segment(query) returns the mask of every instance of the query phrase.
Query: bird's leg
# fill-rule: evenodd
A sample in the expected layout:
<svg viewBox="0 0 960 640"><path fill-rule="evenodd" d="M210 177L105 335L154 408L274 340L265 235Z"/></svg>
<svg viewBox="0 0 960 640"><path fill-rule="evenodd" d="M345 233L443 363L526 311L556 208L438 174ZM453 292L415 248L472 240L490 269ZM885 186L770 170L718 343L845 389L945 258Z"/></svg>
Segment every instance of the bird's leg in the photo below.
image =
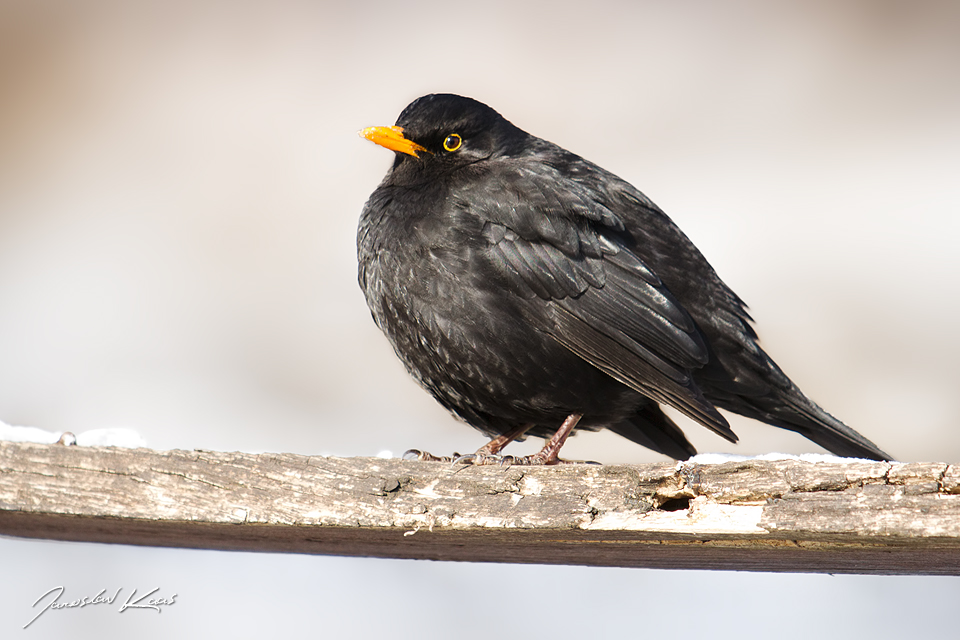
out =
<svg viewBox="0 0 960 640"><path fill-rule="evenodd" d="M492 439L486 444L476 451L474 455L486 455L493 456L498 455L503 448L531 429L534 425L533 423L522 425L507 433Z"/></svg>
<svg viewBox="0 0 960 640"><path fill-rule="evenodd" d="M480 448L473 454L462 455L455 453L450 457L439 457L429 453L414 449L406 451L402 457L408 460L451 462L455 464L487 464L500 463L502 459L498 454L507 445L531 429L534 424L526 424L494 438Z"/></svg>
<svg viewBox="0 0 960 640"><path fill-rule="evenodd" d="M538 453L532 455L515 458L511 456L505 456L502 462L513 465L541 465L564 464L573 461L565 461L558 457L559 452L566 440L582 417L582 414L571 414L564 421L558 430Z"/></svg>

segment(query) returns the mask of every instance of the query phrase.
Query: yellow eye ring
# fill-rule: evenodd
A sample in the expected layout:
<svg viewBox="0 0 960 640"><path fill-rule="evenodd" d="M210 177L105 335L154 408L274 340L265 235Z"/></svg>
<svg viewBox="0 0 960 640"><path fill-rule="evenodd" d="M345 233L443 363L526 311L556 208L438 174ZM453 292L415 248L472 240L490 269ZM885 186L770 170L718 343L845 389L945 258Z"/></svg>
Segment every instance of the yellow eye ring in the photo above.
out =
<svg viewBox="0 0 960 640"><path fill-rule="evenodd" d="M450 134L444 139L443 144L444 149L449 152L453 152L458 150L462 144L462 139L460 135L456 134Z"/></svg>

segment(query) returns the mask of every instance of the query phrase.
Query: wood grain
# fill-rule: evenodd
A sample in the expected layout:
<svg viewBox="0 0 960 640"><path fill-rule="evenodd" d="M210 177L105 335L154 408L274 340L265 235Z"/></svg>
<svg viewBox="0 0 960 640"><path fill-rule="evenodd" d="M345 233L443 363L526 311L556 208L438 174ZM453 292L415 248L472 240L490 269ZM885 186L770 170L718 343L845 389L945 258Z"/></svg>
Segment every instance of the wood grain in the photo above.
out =
<svg viewBox="0 0 960 640"><path fill-rule="evenodd" d="M465 467L392 459L106 448L0 442L0 533L19 537L173 547L471 561L636 567L892 574L960 574L960 468L942 463L813 462L752 460L709 465L668 463L624 466L574 465L551 467Z"/></svg>

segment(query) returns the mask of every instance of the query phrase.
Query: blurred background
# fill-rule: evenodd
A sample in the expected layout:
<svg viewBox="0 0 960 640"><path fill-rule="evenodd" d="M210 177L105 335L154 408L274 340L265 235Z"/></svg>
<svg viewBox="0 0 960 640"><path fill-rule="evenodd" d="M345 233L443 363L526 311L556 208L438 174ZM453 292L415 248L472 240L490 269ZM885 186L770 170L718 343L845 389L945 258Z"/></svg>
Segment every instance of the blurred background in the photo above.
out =
<svg viewBox="0 0 960 640"><path fill-rule="evenodd" d="M582 155L635 184L669 213L751 308L766 349L810 397L901 460L960 462L960 333L960 216L960 4L950 1L664 2L289 2L51 2L0 0L0 421L58 431L118 427L135 429L153 449L209 449L363 456L417 447L440 454L474 450L485 439L454 420L410 380L370 318L356 280L355 236L358 213L392 161L391 154L355 135L365 125L391 124L410 100L433 91L461 93L488 103L520 127ZM955 629L958 579L753 574L462 564L192 551L28 541L1 538L0 628L18 631L34 614L31 604L52 586L65 586L64 600L122 588L179 594L163 614L98 607L47 613L25 632L36 638L215 636L308 632L323 637L485 637L492 633L551 635L699 632L718 638L931 635ZM700 451L746 454L820 451L792 433L733 418L741 443L735 446L678 417ZM566 456L618 464L663 460L611 434L581 434L563 449ZM531 439L507 452L531 453L542 443Z"/></svg>

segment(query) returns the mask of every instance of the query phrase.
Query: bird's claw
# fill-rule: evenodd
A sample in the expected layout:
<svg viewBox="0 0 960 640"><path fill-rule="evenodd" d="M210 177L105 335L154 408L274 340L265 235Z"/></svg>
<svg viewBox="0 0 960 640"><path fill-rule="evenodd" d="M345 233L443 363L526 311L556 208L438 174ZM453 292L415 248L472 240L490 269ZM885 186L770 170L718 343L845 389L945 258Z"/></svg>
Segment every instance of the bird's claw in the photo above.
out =
<svg viewBox="0 0 960 640"><path fill-rule="evenodd" d="M452 467L460 464L478 464L476 454L468 454L464 455L456 456L451 461Z"/></svg>
<svg viewBox="0 0 960 640"><path fill-rule="evenodd" d="M455 452L452 457L441 457L416 449L409 449L402 455L402 459L407 460L438 462L452 462L461 455Z"/></svg>

